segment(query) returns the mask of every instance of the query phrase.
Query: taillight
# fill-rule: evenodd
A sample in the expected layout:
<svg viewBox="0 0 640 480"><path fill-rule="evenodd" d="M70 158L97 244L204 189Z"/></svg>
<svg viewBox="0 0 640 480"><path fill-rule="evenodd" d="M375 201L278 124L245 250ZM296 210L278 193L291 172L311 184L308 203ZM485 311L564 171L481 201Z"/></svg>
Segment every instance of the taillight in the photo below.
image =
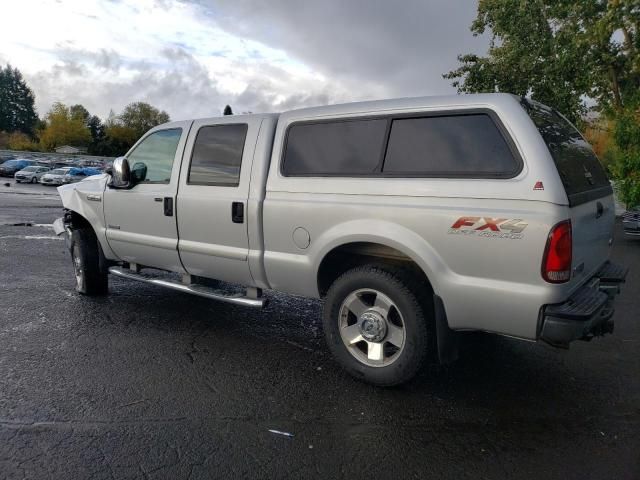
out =
<svg viewBox="0 0 640 480"><path fill-rule="evenodd" d="M570 220L566 220L555 225L550 232L548 238L543 258L542 267L542 276L545 281L552 283L563 283L568 281L571 276L572 254L572 232Z"/></svg>

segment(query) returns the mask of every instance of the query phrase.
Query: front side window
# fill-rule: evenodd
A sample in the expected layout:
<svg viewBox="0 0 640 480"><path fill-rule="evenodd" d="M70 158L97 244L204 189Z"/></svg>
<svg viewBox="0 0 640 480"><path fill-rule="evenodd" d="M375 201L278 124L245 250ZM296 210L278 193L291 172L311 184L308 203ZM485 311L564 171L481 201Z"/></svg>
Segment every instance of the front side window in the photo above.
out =
<svg viewBox="0 0 640 480"><path fill-rule="evenodd" d="M240 172L243 152L248 126L244 124L230 124L226 125L207 126L200 128L195 140L187 182L189 184L204 185L239 186Z"/></svg>
<svg viewBox="0 0 640 480"><path fill-rule="evenodd" d="M127 158L132 170L140 173L139 183L169 183L178 144L182 134L182 129L177 128L157 131L146 137L134 150Z"/></svg>
<svg viewBox="0 0 640 480"><path fill-rule="evenodd" d="M383 170L386 174L451 177L504 177L513 176L519 171L519 165L504 138L489 115L483 113L415 118L398 118L393 120Z"/></svg>
<svg viewBox="0 0 640 480"><path fill-rule="evenodd" d="M292 125L288 131L282 171L285 176L348 176L369 175L379 171L387 123L387 119L356 119L347 121L341 120L327 122Z"/></svg>

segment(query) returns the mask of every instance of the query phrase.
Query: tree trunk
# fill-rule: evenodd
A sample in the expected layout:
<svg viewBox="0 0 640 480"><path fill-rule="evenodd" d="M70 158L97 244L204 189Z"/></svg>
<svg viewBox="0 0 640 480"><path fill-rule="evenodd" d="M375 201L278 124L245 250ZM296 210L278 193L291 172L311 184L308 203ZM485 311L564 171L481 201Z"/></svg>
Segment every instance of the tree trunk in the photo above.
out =
<svg viewBox="0 0 640 480"><path fill-rule="evenodd" d="M613 65L609 66L609 71L610 77L612 90L614 97L614 105L617 111L618 110L622 109L622 101L620 91L617 71Z"/></svg>

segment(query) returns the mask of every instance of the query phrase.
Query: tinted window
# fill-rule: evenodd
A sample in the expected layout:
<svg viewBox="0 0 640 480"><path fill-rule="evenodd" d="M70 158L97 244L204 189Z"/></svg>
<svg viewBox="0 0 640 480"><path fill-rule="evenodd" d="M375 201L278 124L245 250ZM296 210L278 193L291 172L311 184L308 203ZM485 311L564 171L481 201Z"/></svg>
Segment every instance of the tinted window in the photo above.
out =
<svg viewBox="0 0 640 480"><path fill-rule="evenodd" d="M491 118L485 114L471 114L465 115L399 119L393 120L384 166L384 173L435 176L465 176L498 177L511 176L517 173L519 166L504 138Z"/></svg>
<svg viewBox="0 0 640 480"><path fill-rule="evenodd" d="M247 130L247 124L236 124L234 125L223 125L203 127L198 131L194 146L188 177L188 183L193 184L237 186L239 181L242 156Z"/></svg>
<svg viewBox="0 0 640 480"><path fill-rule="evenodd" d="M146 173L141 179L141 183L169 183L172 169L178 144L182 133L182 129L169 129L157 131L146 137L127 158L132 170L142 171L141 166L146 167Z"/></svg>
<svg viewBox="0 0 640 480"><path fill-rule="evenodd" d="M589 144L584 139L575 127L555 111L540 104L529 102L524 103L529 114L542 136L553 158L571 204L578 204L589 199L582 194L591 191L604 188L606 194L610 193L610 184L604 169Z"/></svg>
<svg viewBox="0 0 640 480"><path fill-rule="evenodd" d="M363 175L379 171L387 121L383 119L339 121L308 124L300 124L291 126L288 132L283 168L283 174L288 175Z"/></svg>

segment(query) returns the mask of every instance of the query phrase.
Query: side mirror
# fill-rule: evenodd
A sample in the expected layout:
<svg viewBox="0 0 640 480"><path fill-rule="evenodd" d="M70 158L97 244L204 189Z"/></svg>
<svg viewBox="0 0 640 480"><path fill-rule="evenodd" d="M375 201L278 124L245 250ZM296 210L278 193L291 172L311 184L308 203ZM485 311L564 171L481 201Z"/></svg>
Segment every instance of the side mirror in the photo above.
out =
<svg viewBox="0 0 640 480"><path fill-rule="evenodd" d="M109 184L110 188L123 189L127 189L132 187L131 180L131 176L129 164L125 157L117 157L113 162L111 170L111 180Z"/></svg>

